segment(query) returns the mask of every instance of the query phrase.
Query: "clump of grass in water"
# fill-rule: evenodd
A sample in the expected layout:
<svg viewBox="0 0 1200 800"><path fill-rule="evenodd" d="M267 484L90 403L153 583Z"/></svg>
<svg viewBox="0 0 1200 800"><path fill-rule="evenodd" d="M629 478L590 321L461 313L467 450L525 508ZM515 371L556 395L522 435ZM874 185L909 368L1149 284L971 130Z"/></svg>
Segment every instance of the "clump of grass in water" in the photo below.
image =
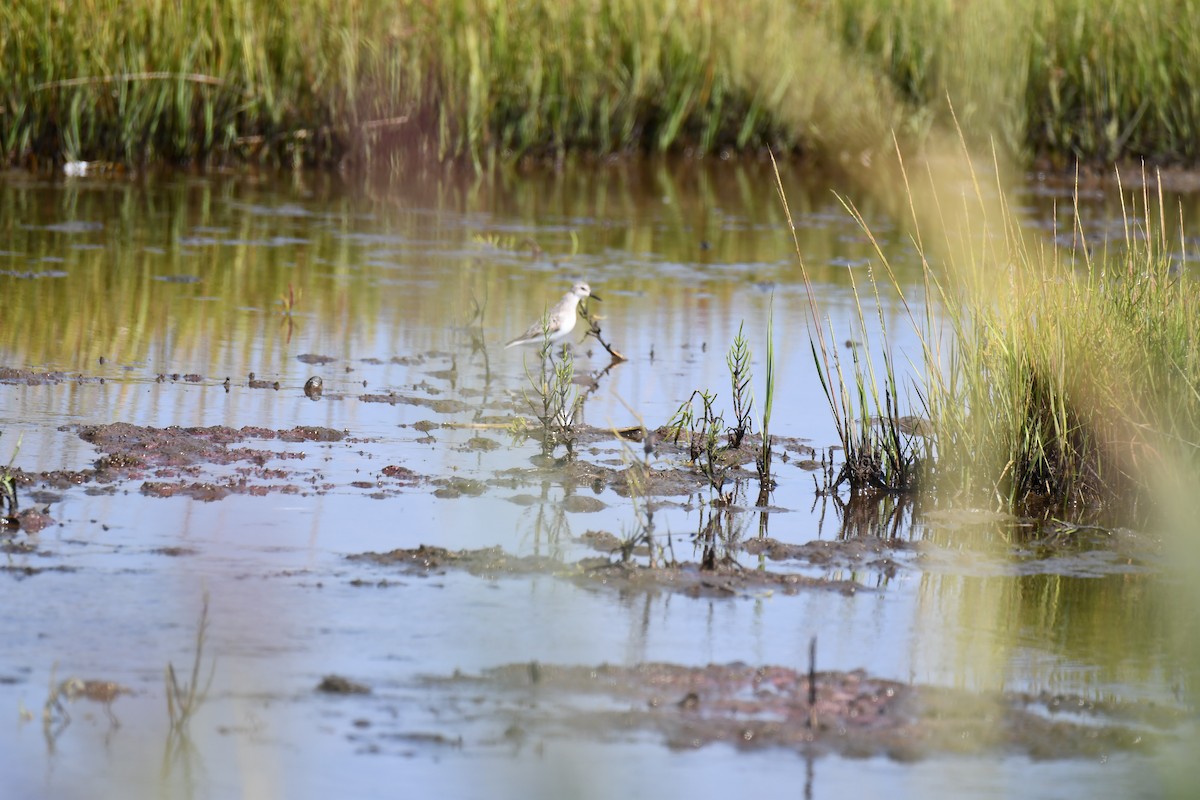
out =
<svg viewBox="0 0 1200 800"><path fill-rule="evenodd" d="M721 436L725 429L724 417L715 411L716 395L705 390L694 390L691 396L680 406L667 425L672 434L673 443L678 444L680 438L686 438L690 460L707 480L710 488L718 492L720 501L728 501L722 490L727 479L728 467L721 457L726 447L721 443ZM696 403L699 399L700 415L696 415Z"/></svg>
<svg viewBox="0 0 1200 800"><path fill-rule="evenodd" d="M1162 497L1162 487L1187 485L1200 471L1200 342L1194 330L1200 315L1200 288L1172 272L1167 231L1169 217L1159 191L1157 212L1145 176L1138 214L1126 209L1123 241L1093 254L1075 213L1074 246L1064 249L1033 242L1007 206L998 168L996 189L985 191L968 156L965 173L952 171L961 165L929 162L930 195L913 190L901 159L900 168L915 226L913 239L924 266L924 314L920 318L909 305L877 241L853 206L846 207L866 232L922 344L925 374L917 399L929 416L918 443L908 438L908 420L900 415L890 357L885 356L883 389L878 388L868 349L855 350L852 382L848 385L835 354L831 358L814 303L811 307L816 334L812 352L840 435L846 445L847 463L837 479L874 485L875 477L902 490L920 479L939 499L991 504L1022 513L1065 514L1101 507L1128 513L1143 498ZM974 200L946 207L939 202L938 186L962 184L964 173L974 187ZM921 235L922 218L936 219L940 229L938 272L930 268L930 245ZM942 332L948 330L951 349L944 354Z"/></svg>
<svg viewBox="0 0 1200 800"><path fill-rule="evenodd" d="M751 353L742 323L726 357L731 382L732 407L735 419L733 426L726 427L724 417L715 411L717 395L706 390L696 390L678 409L667 424L675 444L686 437L690 459L707 479L710 487L720 493L720 501L726 503L733 499L722 492L730 469L723 457L726 450L737 450L752 431L751 417L754 401L752 391ZM763 436L756 459L760 484L759 505L765 505L770 490L774 485L770 475L771 456L769 434L770 417L774 394L773 310L768 315L768 344L766 401L762 420ZM721 443L721 432L726 433L726 444ZM695 414L698 399L700 415Z"/></svg>
<svg viewBox="0 0 1200 800"><path fill-rule="evenodd" d="M845 482L853 498L878 493L903 493L913 491L917 484L919 460L911 437L902 437L895 377L890 356L884 351L884 384L881 393L869 348L855 344L852 350L852 386L848 384L839 353L827 340L779 174L776 166L777 186L792 233L794 245L809 300L811 330L816 332L816 341L810 340L815 365L845 456L844 462L831 486L824 487L826 491L835 491ZM851 271L850 276L860 337L867 342L865 317L857 280ZM868 278L873 290L883 337L886 344L887 330L873 273Z"/></svg>
<svg viewBox="0 0 1200 800"><path fill-rule="evenodd" d="M1033 504L1052 513L1101 505L1132 510L1131 504L1181 480L1194 480L1200 465L1200 347L1195 332L1200 313L1200 293L1193 281L1172 274L1167 235L1167 212L1159 192L1157 212L1146 187L1133 225L1127 208L1121 246L1092 256L1076 214L1075 247L1068 251L1040 251L1026 244L1015 220L1004 210L1005 237L1013 256L999 286L979 275L961 276L976 265L959 265L944 281L957 280L968 289L954 293L932 278L957 345L944 374L938 373L927 389L931 421L939 452L938 483L980 496L990 495L1012 506Z"/></svg>

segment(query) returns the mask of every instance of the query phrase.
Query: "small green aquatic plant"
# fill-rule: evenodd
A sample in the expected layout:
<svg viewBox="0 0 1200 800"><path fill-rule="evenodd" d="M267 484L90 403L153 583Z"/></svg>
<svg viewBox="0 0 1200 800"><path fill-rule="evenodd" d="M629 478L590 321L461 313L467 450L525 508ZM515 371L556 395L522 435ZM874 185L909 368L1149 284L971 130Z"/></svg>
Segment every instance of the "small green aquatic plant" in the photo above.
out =
<svg viewBox="0 0 1200 800"><path fill-rule="evenodd" d="M289 282L286 292L280 295L281 315L290 319L294 314L300 303L303 293L302 289L297 289Z"/></svg>
<svg viewBox="0 0 1200 800"><path fill-rule="evenodd" d="M726 447L721 441L725 428L724 418L715 409L717 395L706 390L694 390L691 396L677 410L667 425L675 445L682 438L686 439L690 460L706 479L711 489L721 492L727 478L728 468L722 457ZM700 411L698 417L695 408L698 400Z"/></svg>
<svg viewBox="0 0 1200 800"><path fill-rule="evenodd" d="M731 380L732 409L735 423L728 430L730 447L734 449L740 447L744 438L752 430L751 415L753 404L753 398L750 386L752 378L750 365L751 355L748 342L744 335L744 323L741 323L726 358Z"/></svg>
<svg viewBox="0 0 1200 800"><path fill-rule="evenodd" d="M760 448L756 458L756 465L760 488L757 505L767 505L770 491L774 488L775 482L771 475L772 453L770 435L770 426L775 392L776 360L774 344L774 297L772 297L767 316L767 347L764 401L762 411Z"/></svg>
<svg viewBox="0 0 1200 800"><path fill-rule="evenodd" d="M550 337L550 324L547 316L542 322L544 339L538 354L539 365L536 372L531 372L526 365L527 378L533 390L533 397L526 393L526 399L542 428L543 448L548 452L558 444L566 445L569 457L573 452L576 418L582 401L575 385L575 372L574 361L569 349L564 347L556 353L555 346Z"/></svg>

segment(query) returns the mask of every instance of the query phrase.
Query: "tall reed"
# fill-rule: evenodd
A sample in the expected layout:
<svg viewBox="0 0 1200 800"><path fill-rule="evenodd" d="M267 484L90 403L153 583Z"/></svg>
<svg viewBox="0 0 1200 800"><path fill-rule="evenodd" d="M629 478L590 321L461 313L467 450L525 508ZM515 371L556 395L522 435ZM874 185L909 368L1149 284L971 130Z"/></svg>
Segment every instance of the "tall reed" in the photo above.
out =
<svg viewBox="0 0 1200 800"><path fill-rule="evenodd" d="M808 299L810 340L815 368L830 410L844 456L841 468L825 490L834 491L846 482L853 497L865 497L879 492L897 494L915 490L918 481L920 460L911 436L903 436L898 391L892 360L887 351L887 327L879 300L879 288L872 270L866 278L873 295L884 345L882 386L877 374L869 345L869 335L858 279L850 273L860 343L853 344L851 369L846 370L836 347L832 346L834 331L827 339L825 326L833 324L821 315L779 173L776 165L776 184L792 236ZM883 252L862 219L848 204L848 209L863 227L879 255Z"/></svg>

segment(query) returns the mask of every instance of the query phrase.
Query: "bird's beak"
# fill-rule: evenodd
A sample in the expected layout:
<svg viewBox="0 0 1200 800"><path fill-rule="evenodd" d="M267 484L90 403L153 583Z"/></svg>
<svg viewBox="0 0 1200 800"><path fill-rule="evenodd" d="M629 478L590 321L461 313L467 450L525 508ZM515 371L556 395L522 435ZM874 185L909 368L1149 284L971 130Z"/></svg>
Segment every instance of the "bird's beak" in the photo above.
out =
<svg viewBox="0 0 1200 800"><path fill-rule="evenodd" d="M590 298L588 299L593 299L598 301L602 301L602 299L598 295L594 293L590 293L588 297Z"/></svg>

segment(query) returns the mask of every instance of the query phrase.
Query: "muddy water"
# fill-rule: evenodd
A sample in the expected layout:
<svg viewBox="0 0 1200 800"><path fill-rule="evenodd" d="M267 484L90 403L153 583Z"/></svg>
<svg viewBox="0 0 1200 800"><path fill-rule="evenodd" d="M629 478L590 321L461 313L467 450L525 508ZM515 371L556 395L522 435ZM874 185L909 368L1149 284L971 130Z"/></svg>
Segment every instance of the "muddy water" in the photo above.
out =
<svg viewBox="0 0 1200 800"><path fill-rule="evenodd" d="M662 796L802 788L808 797L876 787L909 796L1010 795L1037 781L1049 796L1163 794L1180 784L1174 750L1187 744L1194 667L1183 654L1197 631L1172 605L1174 585L1153 532L1037 527L982 511L928 513L887 502L850 516L814 492L813 463L836 441L811 361L804 287L767 166L651 162L479 179L418 171L392 182L315 175L53 180L17 173L0 180L0 368L0 460L22 470L21 507L46 509L51 525L6 534L0 699L17 721L1 734L0 762L19 796L375 796L398 780L436 796ZM700 481L631 500L625 476L637 460L661 476L688 472L683 452L665 445L652 455L607 433L613 428L663 425L694 389L713 389L730 415L726 351L743 323L761 397L768 310L773 304L779 376L772 431L783 439L770 512L755 511L756 481L732 480L733 507L717 509ZM914 303L921 302L917 259L906 233L872 197L797 171L784 179L806 261L837 340L879 342L856 328L851 280L865 278L873 246L838 202L839 191L862 210ZM551 462L513 420L530 418L532 352L502 348L580 278L592 285L605 339L630 360L615 365L595 340L573 336L576 374L589 377L575 466ZM905 707L906 737L932 744L902 749L881 733L849 738L837 687L863 684L919 691L911 708L975 710L948 739L928 729L931 716ZM657 662L695 670L710 664L793 669L785 705L729 705L748 691L699 674L643 695L635 667ZM190 684L204 596L209 597L198 683L213 681L191 721L172 732L163 669ZM1017 193L1032 229L1064 229L1064 191L1035 183ZM899 365L920 354L897 299L884 294L882 314ZM833 698L811 726L803 702L814 636L816 683ZM623 563L619 543L643 529L652 508L658 572L643 547ZM1080 208L1090 222L1107 227L1121 211L1114 197L1097 191ZM629 667L600 692L558 674ZM118 684L130 693L72 697L71 678ZM721 569L702 572L704 532L720 545ZM367 693L315 691L330 674ZM1048 746L1039 718L1051 720L1064 747ZM93 429L113 422L123 427L116 443ZM314 375L324 382L319 398L302 390ZM726 731L730 718L760 727ZM678 717L644 716L660 705Z"/></svg>

